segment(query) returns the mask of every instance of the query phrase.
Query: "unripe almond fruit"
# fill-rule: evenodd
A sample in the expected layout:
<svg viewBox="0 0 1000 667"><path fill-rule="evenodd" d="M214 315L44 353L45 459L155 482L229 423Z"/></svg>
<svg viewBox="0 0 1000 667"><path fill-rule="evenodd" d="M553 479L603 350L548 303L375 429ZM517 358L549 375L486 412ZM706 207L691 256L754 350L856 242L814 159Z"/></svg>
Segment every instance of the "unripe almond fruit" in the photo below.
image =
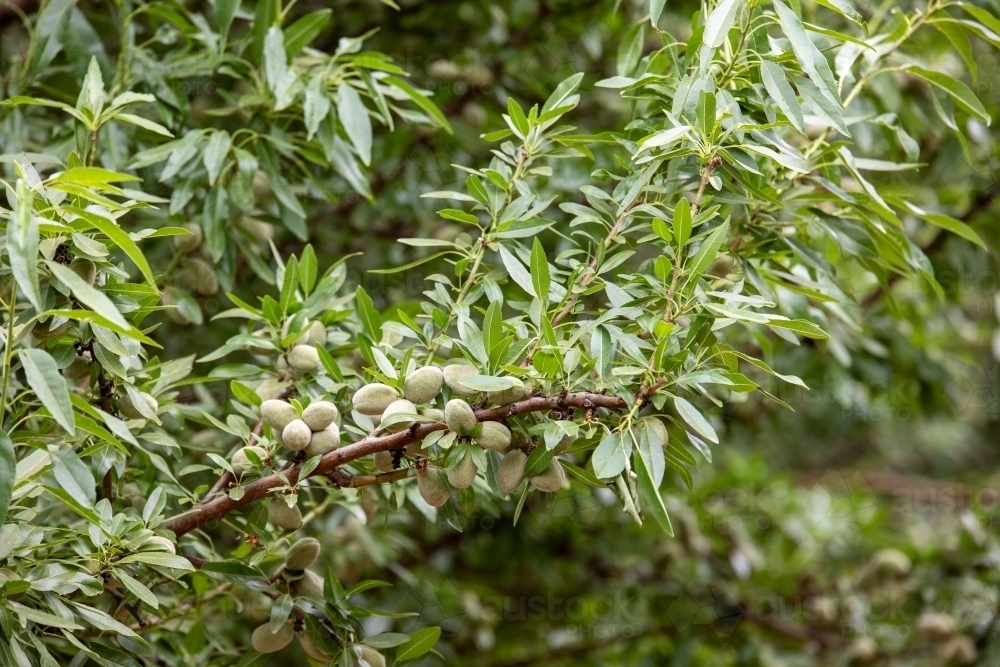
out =
<svg viewBox="0 0 1000 667"><path fill-rule="evenodd" d="M475 414L470 405L462 399L452 399L446 404L444 413L446 424L450 430L461 435L465 435L470 431L475 428L477 421Z"/></svg>
<svg viewBox="0 0 1000 667"><path fill-rule="evenodd" d="M92 361L89 352L84 352L84 354L76 356L69 366L63 369L63 374L67 379L74 380L78 380L89 376Z"/></svg>
<svg viewBox="0 0 1000 667"><path fill-rule="evenodd" d="M415 415L417 412L415 405L410 401L406 399L398 399L389 405L385 410L381 416L381 423L385 424L394 415ZM414 425L415 421L411 419L401 421L397 421L386 426L386 430L393 433L400 432L409 429Z"/></svg>
<svg viewBox="0 0 1000 667"><path fill-rule="evenodd" d="M176 548L173 542L166 537L154 535L148 538L142 545L149 550L163 551L176 556Z"/></svg>
<svg viewBox="0 0 1000 667"><path fill-rule="evenodd" d="M251 461L247 455L245 450L252 450L265 465L269 457L266 450L258 446L251 446L245 447L237 451L233 456L230 462L235 476L240 477L253 469Z"/></svg>
<svg viewBox="0 0 1000 667"><path fill-rule="evenodd" d="M309 405L303 412L301 418L312 431L322 431L332 424L337 419L339 412L336 406L332 403L328 401L317 401Z"/></svg>
<svg viewBox="0 0 1000 667"><path fill-rule="evenodd" d="M520 486L524 479L524 473L527 460L527 455L522 451L518 449L514 449L506 454L502 460L498 468L498 483L501 489L506 493L512 493Z"/></svg>
<svg viewBox="0 0 1000 667"><path fill-rule="evenodd" d="M440 393L443 383L443 375L440 369L433 366L427 366L418 369L409 374L404 381L404 394L405 398L415 404L422 404L430 402Z"/></svg>
<svg viewBox="0 0 1000 667"><path fill-rule="evenodd" d="M296 530L301 526L302 520L302 515L298 506L289 507L283 498L275 497L270 500L268 504L268 516L271 522L280 528L287 530Z"/></svg>
<svg viewBox="0 0 1000 667"><path fill-rule="evenodd" d="M483 422L480 436L476 438L476 443L485 449L500 451L507 449L511 441L511 433L508 427L498 422Z"/></svg>
<svg viewBox="0 0 1000 667"><path fill-rule="evenodd" d="M290 548L285 557L285 564L287 569L295 571L305 570L315 561L320 552L321 546L317 539L310 537L306 537L295 542Z"/></svg>
<svg viewBox="0 0 1000 667"><path fill-rule="evenodd" d="M912 562L909 556L898 549L892 548L882 548L873 555L871 562L873 567L879 572L894 575L903 575L908 573L912 566Z"/></svg>
<svg viewBox="0 0 1000 667"><path fill-rule="evenodd" d="M386 661L383 655L376 650L370 647L363 645L357 645L356 648L358 657L368 663L369 667L386 667Z"/></svg>
<svg viewBox="0 0 1000 667"><path fill-rule="evenodd" d="M219 290L219 282L213 267L203 260L194 257L185 262L178 276L181 283L190 290L202 296L210 296L216 294Z"/></svg>
<svg viewBox="0 0 1000 667"><path fill-rule="evenodd" d="M121 414L128 419L144 419L146 418L133 403L129 395L126 393L118 400L118 407ZM155 414L158 412L158 404L154 397L147 393L143 392L139 392L140 397L142 398L150 410Z"/></svg>
<svg viewBox="0 0 1000 667"><path fill-rule="evenodd" d="M938 645L935 650L935 654L942 665L949 664L953 664L966 665L971 664L975 661L978 654L975 642L965 635L958 635Z"/></svg>
<svg viewBox="0 0 1000 667"><path fill-rule="evenodd" d="M258 653L265 654L274 653L283 649L289 645L294 638L294 632L292 627L286 623L280 627L277 633L272 633L268 622L255 629L252 635L251 643L253 647Z"/></svg>
<svg viewBox="0 0 1000 667"><path fill-rule="evenodd" d="M421 411L421 414L427 418L437 422L444 422L444 413L442 410L435 408L426 408Z"/></svg>
<svg viewBox="0 0 1000 667"><path fill-rule="evenodd" d="M474 366L466 364L451 364L444 367L443 372L443 379L445 383L454 394L465 397L477 396L478 392L469 388L462 384L462 380L479 374L478 369Z"/></svg>
<svg viewBox="0 0 1000 667"><path fill-rule="evenodd" d="M260 408L262 417L267 424L270 425L275 432L281 432L289 424L293 421L299 418L294 406L287 402L282 400L270 399L263 402Z"/></svg>
<svg viewBox="0 0 1000 667"><path fill-rule="evenodd" d="M472 485L477 476L478 468L473 460L471 451L466 454L457 465L447 471L448 482L454 487L458 489L465 489Z"/></svg>
<svg viewBox="0 0 1000 667"><path fill-rule="evenodd" d="M488 397L489 401L498 405L503 406L526 398L529 392L521 380L517 378L512 377L508 378L513 382L513 386L498 391L488 392Z"/></svg>
<svg viewBox="0 0 1000 667"><path fill-rule="evenodd" d="M316 647L305 633L299 634L300 645L303 651L312 659L322 663L327 663L332 661L334 657L323 653Z"/></svg>
<svg viewBox="0 0 1000 667"><path fill-rule="evenodd" d="M325 326L322 322L314 321L309 325L304 342L309 345L325 345L327 341L327 331Z"/></svg>
<svg viewBox="0 0 1000 667"><path fill-rule="evenodd" d="M301 579L291 582L290 587L295 596L323 599L324 595L324 581L322 577L316 573L310 570L305 570Z"/></svg>
<svg viewBox="0 0 1000 667"><path fill-rule="evenodd" d="M312 436L312 432L302 419L296 419L288 424L282 431L281 441L283 445L294 451L300 451L306 448L310 443Z"/></svg>
<svg viewBox="0 0 1000 667"><path fill-rule="evenodd" d="M178 235L173 237L173 243L176 249L183 253L189 253L195 251L201 244L203 240L203 232L201 226L197 223L189 222L181 226L191 234L187 235Z"/></svg>
<svg viewBox="0 0 1000 667"><path fill-rule="evenodd" d="M289 367L298 372L312 372L318 370L321 365L319 354L315 347L308 345L296 345L287 355L287 360Z"/></svg>
<svg viewBox="0 0 1000 667"><path fill-rule="evenodd" d="M396 390L382 383L373 383L361 387L355 394L352 400L354 410L370 417L374 416L380 418L382 414L389 405L399 398Z"/></svg>
<svg viewBox="0 0 1000 667"><path fill-rule="evenodd" d="M543 472L535 476L530 478L530 483L538 490L549 493L555 492L562 488L566 478L564 469L557 459L553 458Z"/></svg>
<svg viewBox="0 0 1000 667"><path fill-rule="evenodd" d="M374 460L377 471L384 473L394 471L392 453L388 451L382 451L374 453Z"/></svg>
<svg viewBox="0 0 1000 667"><path fill-rule="evenodd" d="M440 473L436 468L428 468L417 472L417 479L418 491L425 502L433 507L441 507L449 501L450 494L441 478Z"/></svg>
<svg viewBox="0 0 1000 667"><path fill-rule="evenodd" d="M339 447L341 440L339 429L336 424L332 424L328 427L320 431L313 432L309 443L305 450L307 457L317 456L321 456Z"/></svg>
<svg viewBox="0 0 1000 667"><path fill-rule="evenodd" d="M177 295L180 292L172 288L168 287L161 292L161 301L165 308L164 313L176 324L184 326L191 324L191 321L181 313L181 309L177 307L180 302Z"/></svg>
<svg viewBox="0 0 1000 667"><path fill-rule="evenodd" d="M70 263L69 268L90 286L95 284L97 276L97 268L95 264L87 259L77 258Z"/></svg>
<svg viewBox="0 0 1000 667"><path fill-rule="evenodd" d="M941 639L949 637L955 634L956 630L954 621L951 616L946 613L940 612L925 612L918 617L916 623L917 629L923 634L935 639Z"/></svg>

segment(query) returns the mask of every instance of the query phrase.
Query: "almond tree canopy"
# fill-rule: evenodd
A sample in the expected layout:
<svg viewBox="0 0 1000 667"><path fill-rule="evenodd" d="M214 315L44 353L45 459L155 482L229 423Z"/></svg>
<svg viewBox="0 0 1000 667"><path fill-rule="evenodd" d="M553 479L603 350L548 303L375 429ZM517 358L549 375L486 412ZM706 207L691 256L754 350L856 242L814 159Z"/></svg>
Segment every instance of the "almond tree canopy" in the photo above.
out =
<svg viewBox="0 0 1000 667"><path fill-rule="evenodd" d="M1000 358L996 117L1000 102L1000 6L993 0L620 0L480 2L401 0L7 0L0 5L0 551L0 667L515 665L997 665L1000 661L1000 496L997 362Z"/></svg>

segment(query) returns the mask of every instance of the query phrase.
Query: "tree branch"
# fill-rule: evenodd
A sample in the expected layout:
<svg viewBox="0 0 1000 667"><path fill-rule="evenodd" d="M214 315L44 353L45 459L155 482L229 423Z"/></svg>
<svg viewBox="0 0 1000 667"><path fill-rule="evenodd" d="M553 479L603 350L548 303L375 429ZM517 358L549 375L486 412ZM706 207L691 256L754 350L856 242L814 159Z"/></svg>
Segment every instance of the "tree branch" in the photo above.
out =
<svg viewBox="0 0 1000 667"><path fill-rule="evenodd" d="M235 501L227 496L218 497L170 520L164 525L166 529L172 531L179 537L244 506L271 495L275 489L299 482L300 464L275 474L260 479L244 486L244 496ZM423 440L431 433L447 428L443 423L428 423L415 426L409 430L393 434L381 435L373 434L359 441L328 453L323 457L311 476L330 476L337 484L338 467L350 462L378 452L400 449L411 443ZM521 414L571 407L583 409L604 408L612 411L626 408L626 403L622 398L589 392L559 394L553 397L537 396L505 406L476 411L478 421L498 421Z"/></svg>

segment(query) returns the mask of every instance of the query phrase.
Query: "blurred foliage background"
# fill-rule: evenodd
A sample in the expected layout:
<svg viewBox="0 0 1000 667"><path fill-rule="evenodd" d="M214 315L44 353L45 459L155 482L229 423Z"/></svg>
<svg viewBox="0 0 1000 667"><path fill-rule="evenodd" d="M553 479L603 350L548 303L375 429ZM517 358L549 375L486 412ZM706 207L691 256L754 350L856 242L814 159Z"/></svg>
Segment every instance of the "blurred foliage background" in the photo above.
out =
<svg viewBox="0 0 1000 667"><path fill-rule="evenodd" d="M363 515L339 507L316 521L330 560L344 583L391 573L393 586L373 601L383 609L418 614L400 621L402 626L442 625L444 663L485 665L838 665L858 663L919 665L1000 664L1000 440L997 363L1000 358L998 128L969 120L967 144L944 127L916 86L900 75L876 86L879 111L920 119L919 170L872 174L878 187L920 194L975 228L990 248L986 253L953 234L918 239L945 291L941 299L904 280L873 292L858 304L868 336L864 351L808 346L782 357L781 371L801 376L813 390L778 394L795 412L753 399L725 408L726 442L712 463L698 465L690 493L678 478L670 502L678 537L636 527L604 493L532 496L515 528L512 506L484 507L464 525L428 524L417 514ZM341 177L324 178L323 193L304 192L307 234L324 266L350 255L348 276L384 305L415 297L435 265L380 278L367 269L404 264L422 255L395 239L455 233L418 194L454 188L465 176L450 164L479 165L490 156L480 134L501 128L508 95L527 106L544 100L558 82L577 71L585 73L582 102L570 119L582 134L620 127L630 114L627 100L593 83L616 74L617 48L634 24L649 14L648 3L625 0L513 0L509 2L399 0L399 10L373 0L299 1L289 10L293 16L333 10L311 47L332 54L342 38L371 33L364 47L385 53L434 99L455 131L451 135L430 123L376 129L366 199ZM23 87L72 103L91 55L113 57L118 18L105 2L77 2L60 18L76 37ZM928 58L972 87L994 118L1000 117L1000 61L996 50L975 39L969 47L976 72L954 54L948 36L928 28L915 38ZM230 77L193 68L169 114L189 129L240 125L242 119L213 113L231 103ZM282 254L299 252L306 242L278 224L218 263L226 289L257 295L274 289L256 277L245 255L271 252L259 239L270 236ZM173 355L209 352L233 333L227 324L199 329L169 321L156 335ZM0 128L2 152L29 151L56 140L75 141L53 125L44 137L22 117L7 113ZM14 85L9 64L22 59L26 36L15 9L35 11L29 2L2 4L3 86ZM184 640L192 657L219 632L244 632L236 606L208 616ZM669 0L659 26L684 40L699 2ZM856 1L872 30L908 3ZM573 192L589 175L575 167L555 172L559 190ZM229 306L220 295L196 299L206 319ZM611 164L612 157L595 144L591 171ZM150 177L144 187L168 199L173 191ZM192 217L190 205L169 216L177 223ZM131 137L137 149L150 144L144 136ZM163 17L150 17L147 39ZM805 19L820 7L803 2ZM185 2L193 13L209 3ZM978 2L996 15L997 3ZM880 138L858 136L861 146Z"/></svg>

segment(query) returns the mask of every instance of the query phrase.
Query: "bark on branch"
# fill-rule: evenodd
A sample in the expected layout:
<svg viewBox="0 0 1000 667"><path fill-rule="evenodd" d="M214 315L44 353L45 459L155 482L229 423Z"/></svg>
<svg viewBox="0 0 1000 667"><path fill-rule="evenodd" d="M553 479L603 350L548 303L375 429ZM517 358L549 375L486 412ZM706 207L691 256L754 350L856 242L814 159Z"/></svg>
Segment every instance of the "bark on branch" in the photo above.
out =
<svg viewBox="0 0 1000 667"><path fill-rule="evenodd" d="M266 497L287 484L296 484L299 480L300 464L277 473L255 481L244 486L244 494L238 501L225 496L217 497L169 520L164 526L179 537L244 506ZM433 432L445 429L446 425L439 423L420 424L407 431L393 434L371 435L359 441L326 454L310 476L330 476L336 483L343 473L338 470L339 466L378 452L400 449L411 443L421 441ZM627 406L622 398L587 392L561 394L553 397L536 396L506 406L475 411L478 421L499 421L516 415L571 407L581 409L602 408L619 411Z"/></svg>

